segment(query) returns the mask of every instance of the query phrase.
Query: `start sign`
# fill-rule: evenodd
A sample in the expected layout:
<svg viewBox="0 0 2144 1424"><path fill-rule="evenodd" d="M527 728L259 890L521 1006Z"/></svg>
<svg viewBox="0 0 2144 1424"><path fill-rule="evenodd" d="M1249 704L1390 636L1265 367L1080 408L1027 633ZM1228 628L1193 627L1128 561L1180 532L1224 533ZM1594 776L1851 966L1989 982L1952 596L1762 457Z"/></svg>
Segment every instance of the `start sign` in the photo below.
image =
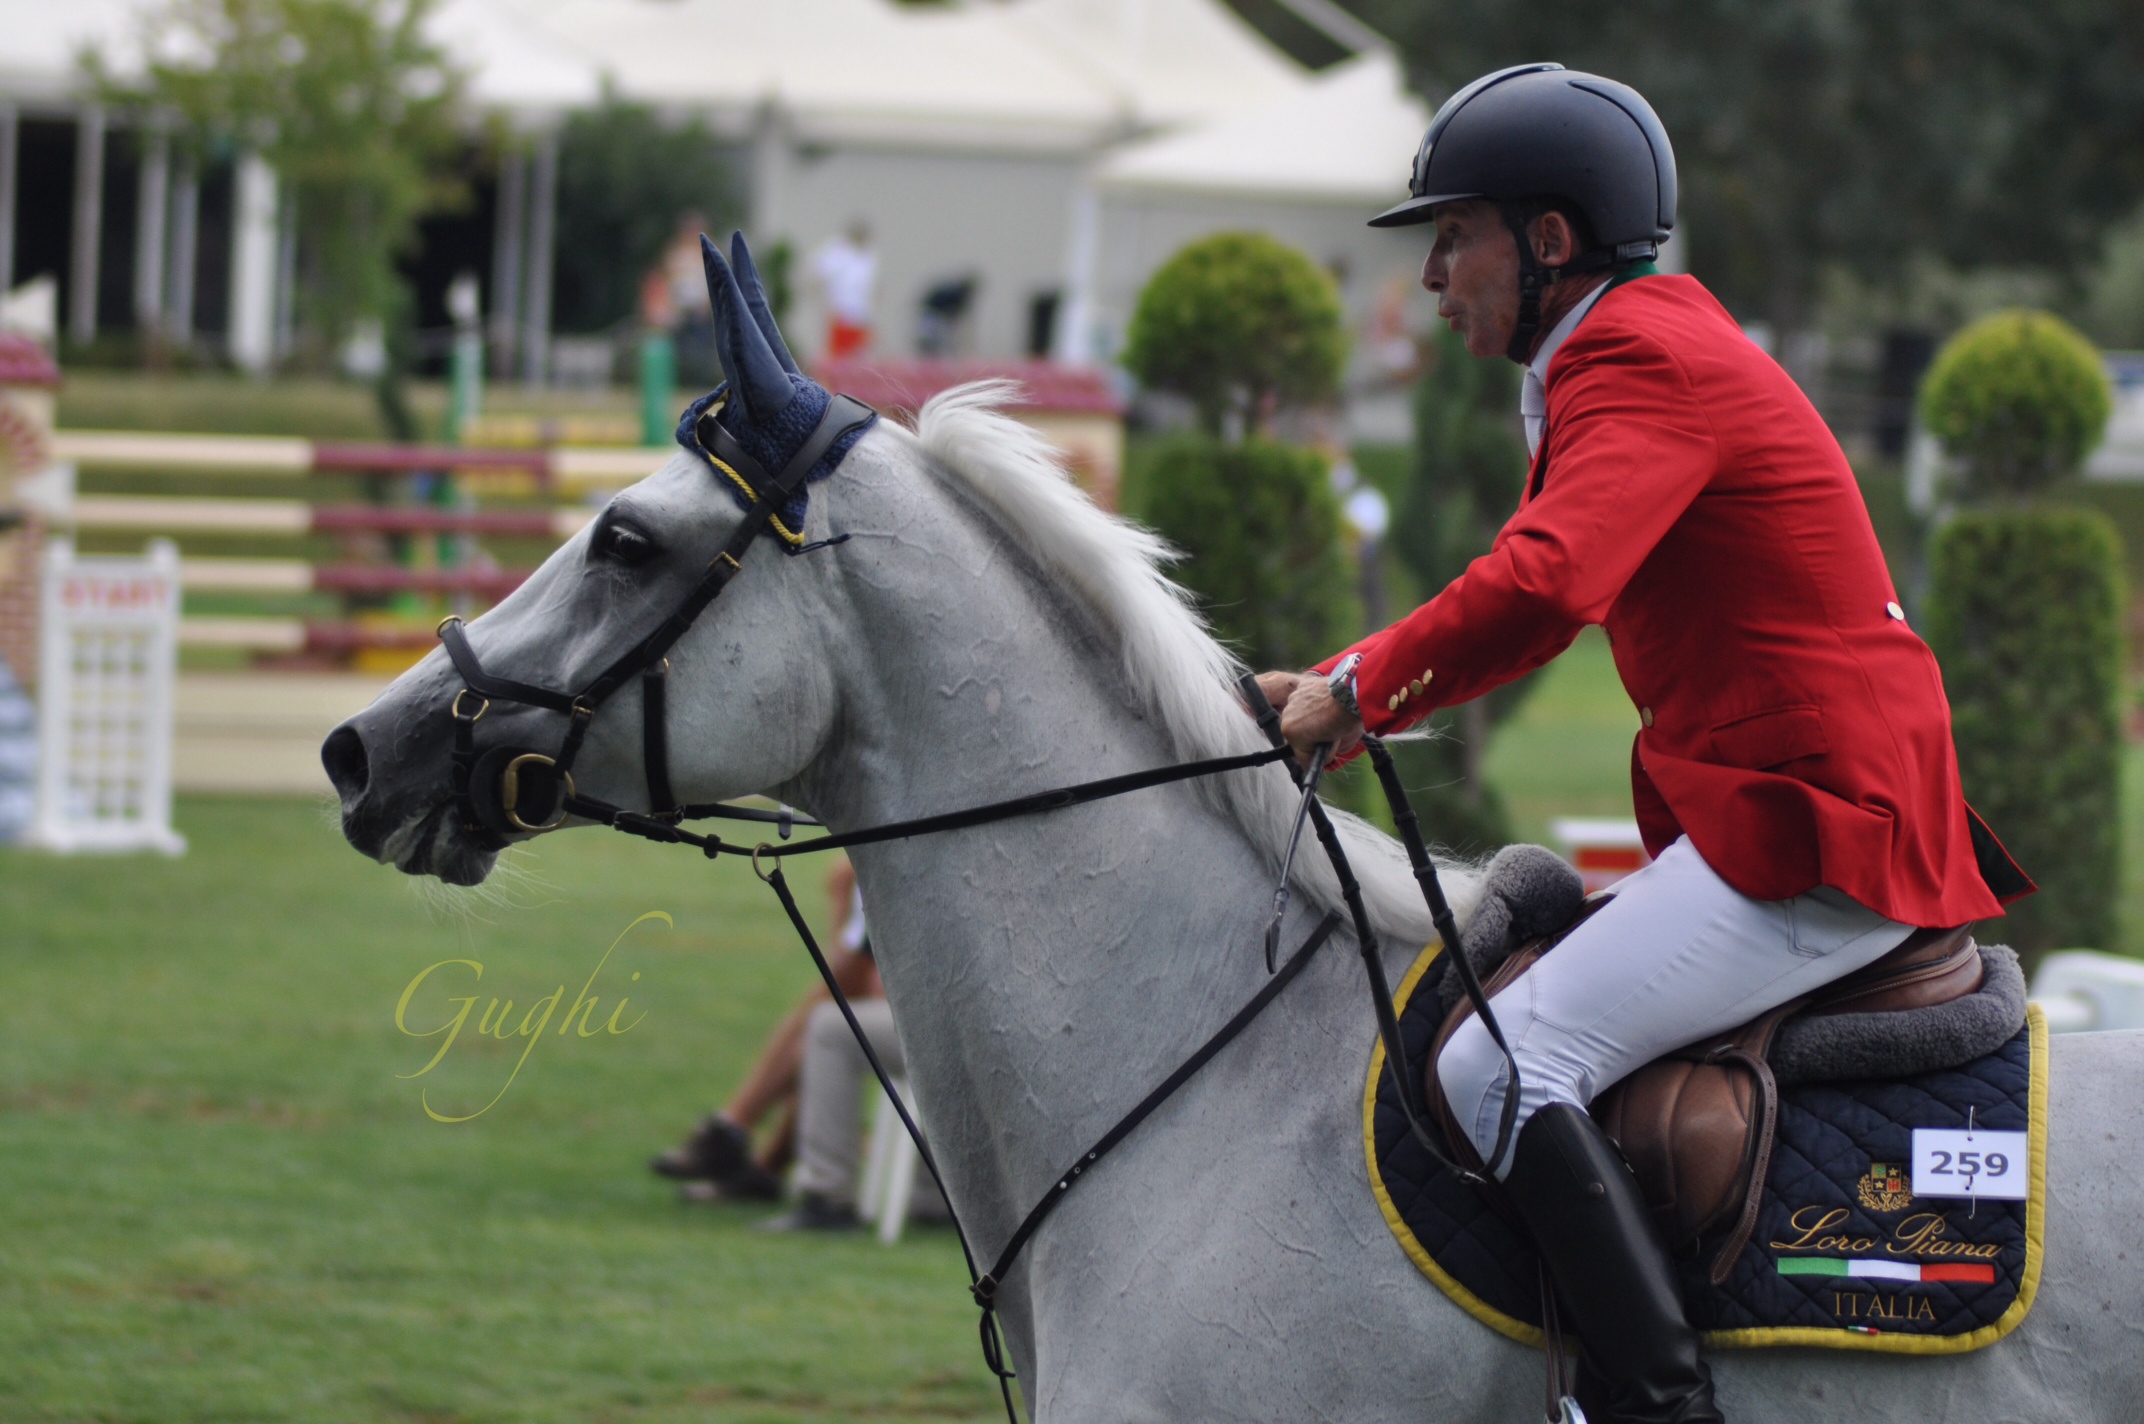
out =
<svg viewBox="0 0 2144 1424"><path fill-rule="evenodd" d="M144 557L78 557L70 540L53 540L44 565L39 634L39 762L32 842L59 851L154 849L171 855L183 852L186 843L171 827L171 755L180 588L178 551L168 540L153 541Z"/></svg>

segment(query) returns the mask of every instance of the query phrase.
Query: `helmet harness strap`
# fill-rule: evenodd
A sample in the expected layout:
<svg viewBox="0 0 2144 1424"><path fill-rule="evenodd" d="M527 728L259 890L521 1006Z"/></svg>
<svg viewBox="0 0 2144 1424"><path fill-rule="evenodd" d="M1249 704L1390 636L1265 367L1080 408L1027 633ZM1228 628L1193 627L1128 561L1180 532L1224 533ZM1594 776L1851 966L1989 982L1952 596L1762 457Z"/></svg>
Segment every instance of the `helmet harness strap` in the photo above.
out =
<svg viewBox="0 0 2144 1424"><path fill-rule="evenodd" d="M1506 200L1498 205L1516 244L1519 262L1519 307L1517 321L1505 354L1513 362L1525 366L1532 358L1536 340L1542 328L1541 307L1544 291L1564 277L1608 269L1627 261L1645 260L1653 255L1648 244L1628 244L1634 255L1626 257L1622 248L1597 247L1577 255L1560 266L1546 266L1536 258L1526 216L1520 202Z"/></svg>

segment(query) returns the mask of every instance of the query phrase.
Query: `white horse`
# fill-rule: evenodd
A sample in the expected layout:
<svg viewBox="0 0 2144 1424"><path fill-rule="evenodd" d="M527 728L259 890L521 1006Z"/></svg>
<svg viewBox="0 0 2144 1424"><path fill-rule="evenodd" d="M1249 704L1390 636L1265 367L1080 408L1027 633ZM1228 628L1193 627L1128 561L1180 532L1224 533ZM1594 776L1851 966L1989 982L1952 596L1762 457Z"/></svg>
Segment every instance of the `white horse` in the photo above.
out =
<svg viewBox="0 0 2144 1424"><path fill-rule="evenodd" d="M913 434L882 420L811 494L807 537L852 536L838 546L787 559L762 538L727 591L670 652L671 776L684 801L771 793L844 830L987 802L1021 792L1264 745L1231 688L1234 666L1158 570L1164 547L1077 493L1040 437L992 409L1003 391L971 386L931 401ZM1035 1420L1524 1421L1540 1418L1541 1358L1464 1315L1410 1265L1372 1200L1361 1141L1361 1094L1375 1029L1357 954L1335 943L1249 1029L1075 1188L1010 1273L1000 1296L1013 1361ZM1078 808L854 851L881 968L948 1192L986 1263L1054 1177L1261 986L1263 921L1295 798L1282 769L1269 766ZM1714 1357L1720 1402L1733 1420L2133 1421L2144 1417L2143 1034L2058 1037L2053 1050L2045 1274L2031 1316L2005 1341L1965 1357L1935 1359L1805 1350L1733 1351ZM616 499L604 526L571 539L520 589L470 628L487 670L554 687L577 687L666 615L740 518L704 463L681 453ZM436 650L325 746L352 845L407 872L474 884L494 857L459 821L450 787L450 702L462 683ZM1425 908L1394 842L1341 818L1393 980L1432 936ZM632 808L645 804L637 685L599 712L575 776L583 792ZM1286 948L1339 901L1333 875L1313 846L1299 857ZM561 717L502 705L477 729L490 740L556 747ZM1479 893L1478 875L1451 865L1445 877L1463 924Z"/></svg>

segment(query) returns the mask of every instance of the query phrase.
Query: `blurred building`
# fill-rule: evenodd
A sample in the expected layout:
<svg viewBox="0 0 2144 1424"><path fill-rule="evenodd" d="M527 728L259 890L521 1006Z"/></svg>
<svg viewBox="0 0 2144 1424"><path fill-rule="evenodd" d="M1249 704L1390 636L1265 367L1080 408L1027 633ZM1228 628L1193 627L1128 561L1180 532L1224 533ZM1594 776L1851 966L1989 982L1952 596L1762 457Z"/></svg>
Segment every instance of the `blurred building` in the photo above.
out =
<svg viewBox="0 0 2144 1424"><path fill-rule="evenodd" d="M622 98L705 119L733 148L756 244L784 241L802 259L861 222L878 256L875 332L882 353L999 360L1047 356L1082 364L1111 355L1143 279L1181 243L1225 227L1268 229L1330 265L1366 333L1409 301L1420 242L1364 229L1364 217L1398 194L1427 116L1378 39L1317 0L1282 0L1358 56L1316 73L1282 53L1221 0L976 0L928 6L849 0L443 0L433 30L470 72L473 99L511 135L484 206L491 229L485 303L494 346L531 373L549 374L549 297L558 120L612 83ZM240 366L265 366L287 335L290 252L272 173L240 152L184 172L157 134L85 101L76 54L95 43L123 74L134 63L136 0L0 1L0 286L46 271L58 276L69 335L148 325L218 346ZM805 355L817 355L826 324L814 283L800 280L790 325ZM1401 361L1391 340L1364 344Z"/></svg>

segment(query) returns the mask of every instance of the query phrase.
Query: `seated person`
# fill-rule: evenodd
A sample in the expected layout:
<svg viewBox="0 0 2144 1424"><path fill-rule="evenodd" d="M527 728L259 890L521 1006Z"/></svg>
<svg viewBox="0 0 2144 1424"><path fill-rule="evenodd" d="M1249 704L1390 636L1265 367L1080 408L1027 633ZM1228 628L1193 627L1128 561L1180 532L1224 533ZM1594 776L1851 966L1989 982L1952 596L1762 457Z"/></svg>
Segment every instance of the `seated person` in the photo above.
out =
<svg viewBox="0 0 2144 1424"><path fill-rule="evenodd" d="M809 1038L816 1032L815 1010L822 1010L854 1054L856 1050L824 986L815 983L770 1035L742 1084L722 1109L703 1120L684 1144L656 1156L649 1165L656 1173L683 1181L683 1194L690 1200L777 1200L782 1192L780 1173L789 1163L794 1143L798 1086ZM834 930L828 952L829 967L868 1029L870 1008L889 1025L883 1037L892 1040L882 989L869 949L861 901L852 867L842 859L829 871L828 888ZM752 1131L771 1119L774 1124L765 1146L755 1155L752 1145Z"/></svg>

